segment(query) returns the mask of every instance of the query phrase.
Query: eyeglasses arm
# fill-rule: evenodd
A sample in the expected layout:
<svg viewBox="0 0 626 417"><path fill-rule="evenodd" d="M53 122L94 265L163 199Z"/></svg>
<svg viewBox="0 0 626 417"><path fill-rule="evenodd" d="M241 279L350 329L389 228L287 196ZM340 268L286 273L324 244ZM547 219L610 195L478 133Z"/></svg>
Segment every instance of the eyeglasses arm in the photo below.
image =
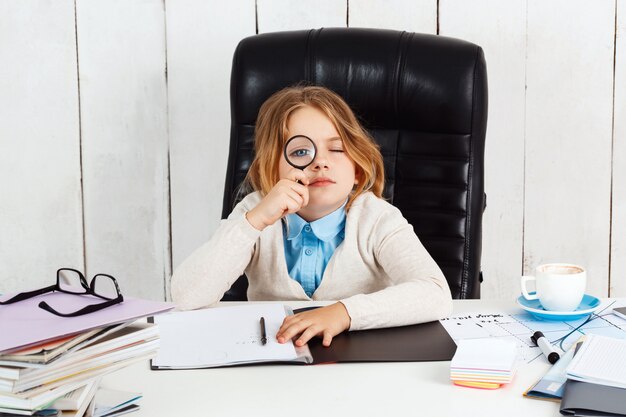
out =
<svg viewBox="0 0 626 417"><path fill-rule="evenodd" d="M49 292L57 290L56 284L51 286L47 287L27 292L23 292L16 295L8 300L4 301L0 301L0 305L4 305L14 303L43 294Z"/></svg>
<svg viewBox="0 0 626 417"><path fill-rule="evenodd" d="M75 317L95 312L113 305L123 302L123 298L120 294L120 296L114 299L101 303L88 305L74 312L70 313L62 313L56 310L50 306L47 302L43 301L39 303L39 307L49 312L58 316L65 317Z"/></svg>

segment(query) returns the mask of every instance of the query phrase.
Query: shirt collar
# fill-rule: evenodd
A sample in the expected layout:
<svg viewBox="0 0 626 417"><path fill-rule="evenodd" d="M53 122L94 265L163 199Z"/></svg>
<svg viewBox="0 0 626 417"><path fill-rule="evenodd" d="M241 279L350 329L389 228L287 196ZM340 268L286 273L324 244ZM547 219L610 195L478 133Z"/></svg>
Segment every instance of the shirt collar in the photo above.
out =
<svg viewBox="0 0 626 417"><path fill-rule="evenodd" d="M288 227L288 234L287 239L290 240L297 238L301 234L302 230L306 225L310 225L315 236L319 239L326 242L330 241L332 239L344 229L346 216L345 207L347 200L342 206L329 214L313 222L309 223L296 214L290 214L286 216Z"/></svg>

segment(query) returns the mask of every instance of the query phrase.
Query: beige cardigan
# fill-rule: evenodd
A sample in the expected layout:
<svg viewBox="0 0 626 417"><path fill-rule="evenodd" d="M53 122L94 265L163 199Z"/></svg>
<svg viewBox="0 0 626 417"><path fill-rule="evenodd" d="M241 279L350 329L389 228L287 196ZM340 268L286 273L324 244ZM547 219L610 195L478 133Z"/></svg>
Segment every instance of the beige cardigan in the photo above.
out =
<svg viewBox="0 0 626 417"><path fill-rule="evenodd" d="M194 309L211 305L219 301L235 280L245 272L249 281L248 300L339 300L344 304L351 318L351 330L397 326L432 321L448 316L452 310L451 293L442 272L425 249L406 220L397 208L368 192L358 197L347 212L344 242L337 247L326 268L320 285L311 298L307 296L300 284L289 277L284 252L282 224L278 221L261 232L251 226L244 215L261 201L260 193L251 193L239 203L227 219L223 220L211 240L199 248L176 269L171 282L172 298L181 309Z"/></svg>

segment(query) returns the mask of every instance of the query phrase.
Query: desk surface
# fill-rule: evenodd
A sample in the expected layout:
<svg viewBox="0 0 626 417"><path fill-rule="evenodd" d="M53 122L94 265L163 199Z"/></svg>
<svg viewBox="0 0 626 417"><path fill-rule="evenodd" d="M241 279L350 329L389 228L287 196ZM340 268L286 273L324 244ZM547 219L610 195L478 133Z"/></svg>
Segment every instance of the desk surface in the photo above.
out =
<svg viewBox="0 0 626 417"><path fill-rule="evenodd" d="M449 362L328 364L312 366L290 365L267 365L181 371L150 371L147 361L106 376L103 381L103 387L142 392L141 409L135 416L270 416L287 415L302 416L412 416L514 416L560 416L557 403L523 398L522 393L548 370L549 364L542 358L529 364L521 365L512 383L497 390L482 390L454 386L449 379ZM474 300L454 300L454 313L481 311L517 312L513 302ZM288 303L296 308L307 304L300 303Z"/></svg>

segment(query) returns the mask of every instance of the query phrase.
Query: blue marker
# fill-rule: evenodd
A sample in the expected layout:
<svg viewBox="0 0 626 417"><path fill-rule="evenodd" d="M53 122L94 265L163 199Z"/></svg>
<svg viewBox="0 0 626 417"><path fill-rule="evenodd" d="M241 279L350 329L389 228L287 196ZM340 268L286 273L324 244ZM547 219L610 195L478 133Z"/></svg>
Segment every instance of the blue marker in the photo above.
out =
<svg viewBox="0 0 626 417"><path fill-rule="evenodd" d="M536 331L531 337L532 342L539 347L542 352L546 357L548 359L549 363L554 364L560 359L560 355L552 348L552 346L541 331Z"/></svg>

